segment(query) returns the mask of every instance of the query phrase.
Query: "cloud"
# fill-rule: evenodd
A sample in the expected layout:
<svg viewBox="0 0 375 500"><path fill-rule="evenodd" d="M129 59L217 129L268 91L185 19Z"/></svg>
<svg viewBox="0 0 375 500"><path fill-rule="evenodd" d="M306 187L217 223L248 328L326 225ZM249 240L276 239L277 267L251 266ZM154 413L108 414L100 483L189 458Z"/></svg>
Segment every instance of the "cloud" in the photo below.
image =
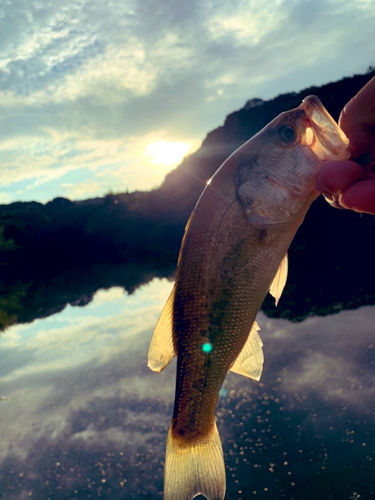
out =
<svg viewBox="0 0 375 500"><path fill-rule="evenodd" d="M231 39L233 43L237 43L243 45L248 45L256 47L270 31L274 31L284 26L288 19L288 14L281 1L274 2L272 10L267 2L257 2L253 1L249 2L240 1L235 5L224 4L222 9L210 16L207 25L212 40Z"/></svg>
<svg viewBox="0 0 375 500"><path fill-rule="evenodd" d="M6 204L10 203L13 199L12 195L8 193L0 192L0 204Z"/></svg>
<svg viewBox="0 0 375 500"><path fill-rule="evenodd" d="M111 191L120 192L138 189L152 189L160 184L170 169L171 165L156 165L146 151L148 144L165 138L166 133L162 131L141 138L129 137L126 141L122 139L115 140L87 139L69 137L68 133L57 134L54 130L45 131L45 137L32 137L24 136L21 147L15 139L4 142L0 147L0 161L2 161L2 186L10 192L3 192L2 196L3 202L12 201L12 189L23 199L32 199L38 191L39 201L48 201L54 196L64 196L75 199L83 199L106 194ZM186 138L193 149L198 148L198 143L192 139Z"/></svg>
<svg viewBox="0 0 375 500"><path fill-rule="evenodd" d="M267 368L273 366L273 377L280 379L282 390L290 394L309 394L320 399L347 403L361 411L365 409L368 400L374 397L375 373L372 360L374 355L373 323L374 307L364 307L356 311L343 311L333 316L309 318L302 323L293 324L281 319L275 322L260 315L261 336L264 342L265 364L263 375L267 380Z"/></svg>
<svg viewBox="0 0 375 500"><path fill-rule="evenodd" d="M89 180L79 184L69 184L71 183L62 184L61 186L63 189L64 195L71 199L75 199L75 200L91 198L102 195L104 191L102 185L98 182L94 180Z"/></svg>
<svg viewBox="0 0 375 500"><path fill-rule="evenodd" d="M5 332L1 345L2 357L12 352L10 363L2 363L0 373L1 396L5 398L1 403L2 422L8 432L3 436L0 451L0 462L11 455L25 461L30 454L36 455L34 449L38 441L43 439L45 443L58 442L68 434L70 440L118 440L122 432L122 443L128 439L130 431L120 426L124 423L123 418L115 425L95 433L90 425L80 432L71 431L76 419L96 402L103 403L118 400L144 406L154 405L156 411L173 399L173 385L170 375L154 376L147 367L146 355L153 328L172 285L166 280L156 280L130 296L125 297L124 292L118 288L97 292L92 303L86 309L69 307L59 314L44 320L36 320L30 325L17 325ZM143 416L137 415L138 422L155 419L146 412ZM129 425L135 422L131 408L126 419ZM162 420L168 418L163 414Z"/></svg>
<svg viewBox="0 0 375 500"><path fill-rule="evenodd" d="M227 113L240 106L251 97L258 96L266 98L282 92L324 82L357 71L362 71L373 62L372 45L374 12L370 1L347 3L342 0L295 2L276 1L272 6L266 1L233 3L215 0L206 3L161 1L156 4L147 0L102 3L98 1L68 2L54 7L44 0L31 3L17 0L3 7L3 26L0 47L3 55L0 61L0 146L2 165L0 179L12 199L29 199L34 196L45 201L46 193L80 196L116 188L120 176L129 178L125 184L131 189L149 189L159 183L168 169L154 174L148 162L140 175L135 167L137 151L128 144L145 142L147 137L163 135L160 140L199 142L209 130L221 123ZM94 185L96 169L113 171L106 183ZM69 191L77 172L86 169L82 187ZM44 190L31 179L39 179L50 184ZM16 185L28 180L28 191ZM106 146L111 144L116 145L111 154ZM91 142L90 152L85 148Z"/></svg>

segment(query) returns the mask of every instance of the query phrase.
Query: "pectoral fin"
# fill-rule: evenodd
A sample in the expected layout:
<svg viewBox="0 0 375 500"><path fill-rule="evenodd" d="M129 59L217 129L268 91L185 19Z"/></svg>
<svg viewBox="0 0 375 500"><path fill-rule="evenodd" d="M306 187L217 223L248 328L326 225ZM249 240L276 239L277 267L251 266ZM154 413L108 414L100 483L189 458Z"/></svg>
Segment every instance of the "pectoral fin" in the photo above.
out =
<svg viewBox="0 0 375 500"><path fill-rule="evenodd" d="M173 343L173 307L175 292L175 288L173 288L171 293L158 320L150 345L148 355L148 367L155 372L159 372L166 367L176 354Z"/></svg>
<svg viewBox="0 0 375 500"><path fill-rule="evenodd" d="M274 278L270 288L269 292L275 299L275 305L277 306L281 296L287 280L288 268L288 258L286 253L282 260Z"/></svg>
<svg viewBox="0 0 375 500"><path fill-rule="evenodd" d="M262 373L264 357L262 348L263 344L258 332L260 329L257 323L254 321L249 336L242 350L234 363L230 369L231 371L256 380L260 380L261 374Z"/></svg>

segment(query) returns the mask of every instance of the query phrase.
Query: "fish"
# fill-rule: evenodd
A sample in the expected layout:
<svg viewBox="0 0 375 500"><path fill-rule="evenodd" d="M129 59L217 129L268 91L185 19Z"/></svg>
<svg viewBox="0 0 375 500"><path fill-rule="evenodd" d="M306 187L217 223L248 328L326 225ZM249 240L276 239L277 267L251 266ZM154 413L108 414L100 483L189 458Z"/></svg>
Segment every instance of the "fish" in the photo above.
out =
<svg viewBox="0 0 375 500"><path fill-rule="evenodd" d="M315 185L315 179L323 160L341 160L349 157L347 138L316 96L307 96L297 108L279 115L229 157L208 182L193 211L186 227L178 259L176 279L171 293L157 323L148 353L148 365L154 372L161 372L177 354L177 368L174 410L167 438L164 478L164 500L190 500L201 493L209 500L224 500L226 487L225 470L222 446L216 425L215 412L222 383L229 370L258 381L262 372L264 356L256 316L268 291L274 296L277 305L287 279L287 251L311 204L319 195Z"/></svg>

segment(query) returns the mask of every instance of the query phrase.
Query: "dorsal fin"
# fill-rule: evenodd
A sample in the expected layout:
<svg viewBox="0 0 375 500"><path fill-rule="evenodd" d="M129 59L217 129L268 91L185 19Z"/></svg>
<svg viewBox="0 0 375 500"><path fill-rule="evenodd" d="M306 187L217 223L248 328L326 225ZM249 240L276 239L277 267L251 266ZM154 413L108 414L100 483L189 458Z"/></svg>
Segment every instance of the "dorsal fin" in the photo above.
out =
<svg viewBox="0 0 375 500"><path fill-rule="evenodd" d="M257 323L254 321L247 340L242 350L230 369L231 371L256 380L260 380L263 367L263 363L264 359L262 346L263 344L258 332L260 329Z"/></svg>
<svg viewBox="0 0 375 500"><path fill-rule="evenodd" d="M150 345L148 355L148 367L155 372L159 372L164 369L176 354L173 343L173 308L175 292L175 286L174 286L168 299L164 307L157 323L155 329Z"/></svg>
<svg viewBox="0 0 375 500"><path fill-rule="evenodd" d="M276 273L270 288L269 292L275 299L275 305L277 306L281 296L287 280L288 268L288 258L286 253L282 260Z"/></svg>

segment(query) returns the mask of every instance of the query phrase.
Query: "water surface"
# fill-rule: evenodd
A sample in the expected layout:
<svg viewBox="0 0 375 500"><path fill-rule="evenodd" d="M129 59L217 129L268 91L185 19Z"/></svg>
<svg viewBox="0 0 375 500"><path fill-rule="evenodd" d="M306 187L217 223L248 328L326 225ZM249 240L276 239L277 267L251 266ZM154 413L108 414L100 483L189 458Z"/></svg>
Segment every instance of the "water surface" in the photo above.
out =
<svg viewBox="0 0 375 500"><path fill-rule="evenodd" d="M10 326L0 336L0 497L12 500L35 499L161 499L166 433L173 407L175 362L159 375L147 369L147 348L158 316L173 284L165 279L155 279L129 296L119 287L98 291L86 307L68 306L61 312L26 324ZM227 472L227 500L262 499L369 499L375 496L374 454L375 392L375 365L374 340L375 306L362 308L324 317L311 317L299 324L259 315L265 357L264 371L260 384L232 373L227 376L221 393L217 416L224 449Z"/></svg>

